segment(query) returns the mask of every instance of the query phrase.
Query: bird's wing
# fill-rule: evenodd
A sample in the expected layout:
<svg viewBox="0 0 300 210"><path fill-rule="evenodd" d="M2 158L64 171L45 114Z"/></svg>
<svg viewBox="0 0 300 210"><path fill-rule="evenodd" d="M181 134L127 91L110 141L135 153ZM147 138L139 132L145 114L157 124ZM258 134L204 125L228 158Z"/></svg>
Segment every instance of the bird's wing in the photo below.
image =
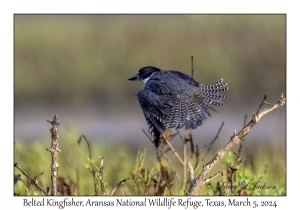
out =
<svg viewBox="0 0 300 210"><path fill-rule="evenodd" d="M168 81L160 80L154 75L146 84L144 89L138 93L139 102L145 117L148 124L149 130L153 139L154 143L157 147L161 144L160 135L163 134L166 129L171 128L181 129L185 124L187 129L193 128L194 129L201 125L203 122L210 114L209 110L217 111L209 105L221 106L223 105L222 101L228 97L218 94L227 90L228 90L227 84L222 84L223 80L219 80L214 83L207 85L200 84L187 74L175 71L168 71L167 80Z"/></svg>
<svg viewBox="0 0 300 210"><path fill-rule="evenodd" d="M172 100L170 100L171 96L170 91L167 86L155 80L149 80L143 90L139 91L138 95L138 99L143 112L145 117L152 137L155 145L158 147L161 143L159 136L163 134L167 127L165 121L170 113L169 112L172 108Z"/></svg>
<svg viewBox="0 0 300 210"><path fill-rule="evenodd" d="M187 84L192 85L196 87L198 87L201 85L196 81L189 75L185 73L177 71L171 70L168 71L168 72L181 79L187 83Z"/></svg>

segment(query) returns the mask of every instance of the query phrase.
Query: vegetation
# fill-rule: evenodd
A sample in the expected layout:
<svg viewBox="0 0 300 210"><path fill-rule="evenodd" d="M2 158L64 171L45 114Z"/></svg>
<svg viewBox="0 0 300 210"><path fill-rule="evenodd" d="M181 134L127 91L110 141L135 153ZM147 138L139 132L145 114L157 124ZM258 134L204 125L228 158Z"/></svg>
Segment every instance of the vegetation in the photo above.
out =
<svg viewBox="0 0 300 210"><path fill-rule="evenodd" d="M59 142L61 151L58 155L59 173L58 185L59 195L102 195L101 183L99 176L100 161L99 156L105 156L104 166L102 171L104 188L106 192L112 192L117 183L123 180L116 189L114 195L183 195L186 189L183 189L183 179L184 175L182 166L171 150L165 153L167 156L162 156L154 151L135 152L129 149L126 145L100 144L94 143L90 145L92 157L90 158L87 144L78 140L78 134L75 130L71 130L61 135ZM199 190L199 195L286 195L286 179L285 146L273 144L262 144L258 147L249 147L246 140L243 144L243 149L236 148L236 152L229 152L223 160L217 164L212 173L222 171L224 175L216 177ZM49 136L38 142L33 142L29 144L17 139L15 143L15 162L32 177L37 177L36 179L43 189L51 186L50 171L51 158L49 153L44 149L49 147L50 143ZM44 195L15 167L15 180L14 193L17 195ZM218 142L211 149L203 148L208 151L206 156L204 150L200 149L200 155L188 159L194 166L199 159L205 159L203 164L214 156L214 154L222 148L223 143ZM178 135L174 134L175 138L172 143L177 144L179 139ZM197 167L194 174L199 174L203 167ZM232 171L235 175L234 181L231 184ZM96 171L93 176L92 171ZM95 188L94 182L96 182L96 190ZM239 163L235 166L235 162Z"/></svg>

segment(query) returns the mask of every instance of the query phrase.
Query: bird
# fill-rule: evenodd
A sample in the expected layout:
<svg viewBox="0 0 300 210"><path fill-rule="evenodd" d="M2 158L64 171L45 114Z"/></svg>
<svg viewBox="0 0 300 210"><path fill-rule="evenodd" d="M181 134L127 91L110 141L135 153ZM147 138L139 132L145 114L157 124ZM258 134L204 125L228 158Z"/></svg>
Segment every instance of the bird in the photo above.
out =
<svg viewBox="0 0 300 210"><path fill-rule="evenodd" d="M145 84L144 89L139 91L137 95L139 103L147 123L152 140L156 148L159 148L162 143L161 136L166 130L171 128L180 129L186 124L186 129L195 129L199 126L201 126L204 120L211 116L210 111L218 112L210 105L219 106L223 106L223 100L227 99L227 96L221 95L219 94L228 90L227 83L223 83L223 79L220 79L213 83L205 85L197 82L188 74L180 71L172 70L162 70L153 66L147 66L140 69L138 73L129 78L130 81L141 81Z"/></svg>

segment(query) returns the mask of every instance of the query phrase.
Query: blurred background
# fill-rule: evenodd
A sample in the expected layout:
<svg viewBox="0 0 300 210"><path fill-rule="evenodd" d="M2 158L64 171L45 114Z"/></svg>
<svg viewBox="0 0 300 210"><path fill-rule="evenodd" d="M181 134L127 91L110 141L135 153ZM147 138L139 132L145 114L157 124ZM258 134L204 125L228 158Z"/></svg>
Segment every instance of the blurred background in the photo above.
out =
<svg viewBox="0 0 300 210"><path fill-rule="evenodd" d="M200 127L193 131L194 142L201 147L209 143L214 138L223 120L225 124L219 136L219 149L229 140L234 130L239 131L243 126L244 115L248 115L248 122L256 111L266 92L268 96L267 102L276 103L282 93L286 97L286 15L280 15L14 15L14 123L15 149L45 142L50 146L50 124L45 120L52 120L54 115L58 113L60 141L63 148L68 140L75 142L83 133L93 145L105 145L112 148L125 148L133 152L133 161L136 151L146 149L154 152L153 146L142 131L147 129L147 125L135 94L144 87L144 83L127 81L142 67L150 65L166 70L171 69L191 74L191 56L194 56L194 79L200 83L207 84L223 78L230 88L225 94L228 98L224 107L217 107L218 111ZM286 127L286 110L285 105L265 116L250 132L244 146L258 150L261 145L273 146L279 150L272 150L270 159L281 153L281 161L275 170L283 170L285 165ZM174 143L175 148L182 145L178 138ZM111 155L119 153L121 151L114 151ZM15 158L22 158L15 154Z"/></svg>

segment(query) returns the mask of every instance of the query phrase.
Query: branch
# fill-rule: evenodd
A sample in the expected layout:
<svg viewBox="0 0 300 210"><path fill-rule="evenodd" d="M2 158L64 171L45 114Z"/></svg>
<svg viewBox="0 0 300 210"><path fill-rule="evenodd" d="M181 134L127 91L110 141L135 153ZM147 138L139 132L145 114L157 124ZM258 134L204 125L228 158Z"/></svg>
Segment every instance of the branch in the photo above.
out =
<svg viewBox="0 0 300 210"><path fill-rule="evenodd" d="M180 157L172 146L168 139L166 139L165 138L166 142L171 150L177 158L183 167L183 162ZM152 141L148 134L147 134L145 130L142 130L151 142L152 142Z"/></svg>
<svg viewBox="0 0 300 210"><path fill-rule="evenodd" d="M215 173L209 177L204 180L204 184L205 184L211 181L211 180L219 175L223 175L223 173L219 171Z"/></svg>
<svg viewBox="0 0 300 210"><path fill-rule="evenodd" d="M57 155L60 150L58 147L58 135L57 133L59 124L60 124L57 120L57 115L55 115L53 121L46 120L53 125L51 129L50 129L52 141L51 146L51 148L46 148L46 150L50 152L52 159L51 157L52 162L50 168L51 168L51 172L52 190L51 195L57 195L57 182L58 170Z"/></svg>
<svg viewBox="0 0 300 210"><path fill-rule="evenodd" d="M175 170L173 166L168 158L164 152L159 148L158 147L158 151L162 152L161 153L165 158L171 167L173 171L174 172L176 177L179 182L180 183L181 183L180 178L178 174Z"/></svg>
<svg viewBox="0 0 300 210"><path fill-rule="evenodd" d="M183 187L184 193L187 189L187 177L186 170L187 172L186 156L186 145L187 141L186 140L186 136L183 143ZM186 127L185 125L185 129L186 131Z"/></svg>
<svg viewBox="0 0 300 210"><path fill-rule="evenodd" d="M202 163L206 157L211 148L215 142L219 137L219 135L223 127L224 123L223 121L215 137L212 141L212 142L205 146L204 148L208 146L208 148L205 154L201 160L199 165L198 163L195 168L195 172L197 170L200 165L202 165Z"/></svg>
<svg viewBox="0 0 300 210"><path fill-rule="evenodd" d="M29 179L31 184L35 185L36 187L37 188L47 196L48 194L39 184L37 180L37 177L32 178L17 164L19 163L14 163L14 167L18 168L22 173L24 175Z"/></svg>
<svg viewBox="0 0 300 210"><path fill-rule="evenodd" d="M173 166L170 161L167 157L165 153L167 151L163 151L161 148L162 147L157 148L157 150L161 152L161 153L165 158L171 167L172 169L175 173L175 175L178 181L181 183L180 178L178 175L179 174L175 171ZM152 143L151 137L149 136L145 130L142 130L144 133L148 138Z"/></svg>
<svg viewBox="0 0 300 210"><path fill-rule="evenodd" d="M193 56L191 56L191 75L193 79L194 73L194 69Z"/></svg>
<svg viewBox="0 0 300 210"><path fill-rule="evenodd" d="M203 169L192 185L190 187L186 195L196 195L198 194L198 190L205 184L205 177L210 173L214 166L218 163L220 159L236 145L240 143L249 132L252 127L259 122L260 119L266 114L282 106L286 103L286 98L283 98L283 95L281 95L281 100L280 100L269 108L262 111L261 110L262 106L266 104L270 106L270 104L266 102L267 94L266 95L265 93L264 98L259 107L255 115L253 115L251 120L239 133L234 135L231 139L220 152L217 153L214 158L203 167Z"/></svg>
<svg viewBox="0 0 300 210"><path fill-rule="evenodd" d="M89 159L92 160L92 157L90 144L85 135L81 135L79 138L77 143L78 143L79 146L81 142L82 137L84 139L88 147ZM93 175L94 187L95 195L98 195L97 185L95 177L96 172L95 171L93 163L91 161L91 169L92 167L91 171L92 177Z"/></svg>
<svg viewBox="0 0 300 210"><path fill-rule="evenodd" d="M236 177L237 166L243 161L240 157L241 157L242 145L242 141L245 141L245 139L241 139L243 140L239 143L239 147L238 152L234 152L235 158L234 164L231 166L232 165L227 165L227 180L228 180L231 191L232 192L230 192L228 190L227 195L231 195L229 193L234 193L234 188L231 186L234 186L235 181ZM245 115L244 120L243 127L245 127L247 119L247 115Z"/></svg>
<svg viewBox="0 0 300 210"><path fill-rule="evenodd" d="M126 178L122 180L121 180L117 183L113 189L110 194L111 197L119 187L128 180L132 178Z"/></svg>
<svg viewBox="0 0 300 210"><path fill-rule="evenodd" d="M92 159L91 150L90 144L85 135L81 135L79 138L77 144L78 142L78 146L81 142L82 137L84 140L85 140L88 147L89 158Z"/></svg>
<svg viewBox="0 0 300 210"><path fill-rule="evenodd" d="M184 166L184 162L182 161L180 157L172 146L170 142L166 139L166 141L168 145L174 154L177 158L181 164L183 166Z"/></svg>

